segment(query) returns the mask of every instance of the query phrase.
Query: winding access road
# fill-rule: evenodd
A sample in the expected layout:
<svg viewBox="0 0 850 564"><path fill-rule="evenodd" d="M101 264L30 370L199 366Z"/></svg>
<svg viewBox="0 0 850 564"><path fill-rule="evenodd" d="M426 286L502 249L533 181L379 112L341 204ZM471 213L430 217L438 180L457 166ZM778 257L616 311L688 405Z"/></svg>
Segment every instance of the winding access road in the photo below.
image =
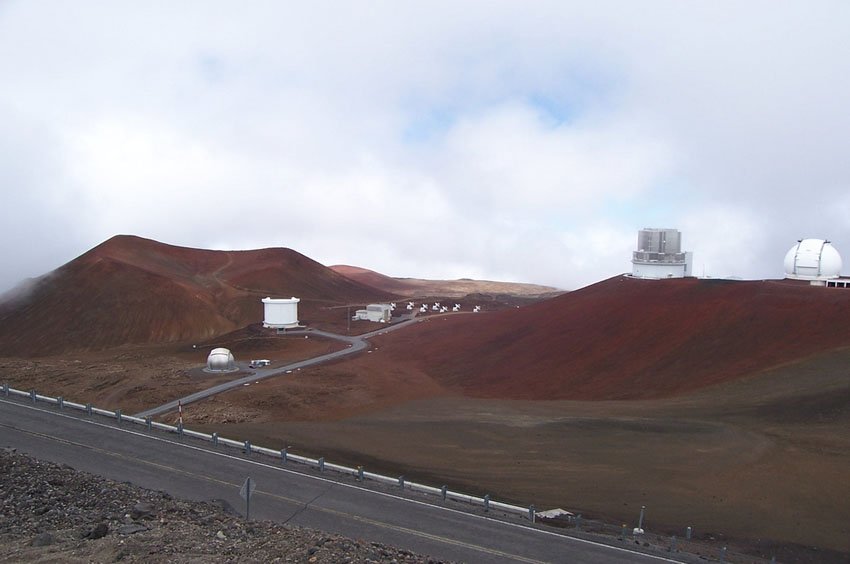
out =
<svg viewBox="0 0 850 564"><path fill-rule="evenodd" d="M368 339L373 336L396 330L414 322L415 314L409 318L399 322L362 335L354 336L348 336L317 330L305 330L289 331L288 334L317 336L340 341L347 343L348 347L331 353L273 368L257 368L252 374L210 387L141 412L134 416L142 418L153 417L177 410L179 404L186 405L253 382L260 380L282 375L298 369L316 365L335 360L360 352L368 348Z"/></svg>
<svg viewBox="0 0 850 564"><path fill-rule="evenodd" d="M36 457L120 481L129 481L144 488L165 491L176 497L194 500L223 499L239 510L245 507L237 492L248 475L257 485L251 504L251 518L289 523L403 548L438 559L486 563L526 563L565 562L589 564L680 562L698 562L695 557L677 554L673 560L665 553L648 554L627 543L609 545L530 524L527 520L470 509L464 504L422 496L412 497L388 486L381 490L367 488L353 478L318 472L257 454L247 455L186 437L181 438L135 425L65 409L0 396L0 443Z"/></svg>

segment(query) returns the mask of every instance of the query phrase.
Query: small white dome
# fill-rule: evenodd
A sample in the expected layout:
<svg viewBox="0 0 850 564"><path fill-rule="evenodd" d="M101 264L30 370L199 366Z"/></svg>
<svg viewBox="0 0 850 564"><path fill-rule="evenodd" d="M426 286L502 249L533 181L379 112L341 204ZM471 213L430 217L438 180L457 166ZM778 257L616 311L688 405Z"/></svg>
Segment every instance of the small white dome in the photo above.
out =
<svg viewBox="0 0 850 564"><path fill-rule="evenodd" d="M210 353L207 360L207 371L216 372L228 372L237 370L235 363L235 359L229 349L223 348L215 348Z"/></svg>
<svg viewBox="0 0 850 564"><path fill-rule="evenodd" d="M842 267L842 260L840 255L830 242L820 239L802 239L787 252L784 261L785 272L787 278L805 280L825 280L839 277Z"/></svg>

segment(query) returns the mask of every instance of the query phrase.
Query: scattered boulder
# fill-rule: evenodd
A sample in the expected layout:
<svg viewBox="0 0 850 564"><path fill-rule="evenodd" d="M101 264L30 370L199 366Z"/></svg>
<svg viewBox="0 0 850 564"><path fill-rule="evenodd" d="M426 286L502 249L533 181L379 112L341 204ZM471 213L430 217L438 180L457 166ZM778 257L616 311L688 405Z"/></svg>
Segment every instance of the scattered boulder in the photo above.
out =
<svg viewBox="0 0 850 564"><path fill-rule="evenodd" d="M150 503L141 502L134 505L130 513L130 514L133 519L149 518L152 517L153 512L153 508Z"/></svg>
<svg viewBox="0 0 850 564"><path fill-rule="evenodd" d="M82 537L91 540L102 538L107 535L109 531L109 527L105 523L101 522L92 529L88 530Z"/></svg>
<svg viewBox="0 0 850 564"><path fill-rule="evenodd" d="M49 532L42 532L37 535L31 540L30 546L36 547L40 547L47 546L54 544L56 541L55 537Z"/></svg>
<svg viewBox="0 0 850 564"><path fill-rule="evenodd" d="M154 561L227 563L232 562L283 562L281 555L299 555L298 562L366 562L420 564L433 561L425 557L382 545L349 539L313 530L264 521L245 522L227 501L198 502L176 499L162 492L155 492L76 471L71 467L40 461L27 455L0 448L0 536L0 562L92 562L119 561L140 564ZM79 538L98 541L91 544Z"/></svg>
<svg viewBox="0 0 850 564"><path fill-rule="evenodd" d="M140 532L150 530L145 526L137 524L129 524L121 527L116 531L120 534L127 535L134 534Z"/></svg>

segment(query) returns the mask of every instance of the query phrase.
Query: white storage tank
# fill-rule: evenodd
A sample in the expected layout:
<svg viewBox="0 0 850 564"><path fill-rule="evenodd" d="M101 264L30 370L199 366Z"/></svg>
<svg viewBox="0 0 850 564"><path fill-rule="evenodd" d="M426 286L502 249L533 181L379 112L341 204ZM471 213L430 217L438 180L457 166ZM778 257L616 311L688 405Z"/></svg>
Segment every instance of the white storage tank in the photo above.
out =
<svg viewBox="0 0 850 564"><path fill-rule="evenodd" d="M287 299L283 298L278 299L267 297L261 300L264 305L264 319L263 326L267 328L283 329L296 327L299 325L298 314L298 308L299 298L293 297Z"/></svg>

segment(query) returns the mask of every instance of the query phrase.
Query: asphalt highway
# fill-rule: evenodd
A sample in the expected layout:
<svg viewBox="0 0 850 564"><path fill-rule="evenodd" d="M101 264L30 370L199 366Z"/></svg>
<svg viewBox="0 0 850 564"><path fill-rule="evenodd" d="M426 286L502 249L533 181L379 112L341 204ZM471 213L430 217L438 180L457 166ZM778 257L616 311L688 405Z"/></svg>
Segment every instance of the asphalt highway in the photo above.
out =
<svg viewBox="0 0 850 564"><path fill-rule="evenodd" d="M393 488L369 489L350 477L309 469L255 454L247 456L234 449L213 446L199 440L180 438L158 431L147 432L143 427L71 410L0 397L0 446L12 447L34 456L119 481L127 481L145 488L165 491L178 498L200 500L223 499L244 513L244 504L237 492L248 475L258 484L251 503L251 518L290 523L403 548L440 559L485 563L524 562L622 563L627 562L688 562L642 553L627 547L606 545L548 530L520 518L481 513L455 502L394 493Z"/></svg>

